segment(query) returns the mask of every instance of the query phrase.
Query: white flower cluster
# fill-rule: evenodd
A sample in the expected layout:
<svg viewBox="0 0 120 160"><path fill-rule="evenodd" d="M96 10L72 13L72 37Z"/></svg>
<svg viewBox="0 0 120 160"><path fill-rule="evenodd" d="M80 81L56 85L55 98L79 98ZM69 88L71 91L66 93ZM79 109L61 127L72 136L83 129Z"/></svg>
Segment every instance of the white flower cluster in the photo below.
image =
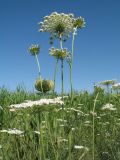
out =
<svg viewBox="0 0 120 160"><path fill-rule="evenodd" d="M39 53L40 51L40 46L38 44L34 45L36 44L32 44L30 48L29 46L29 49L28 49L31 54L34 55Z"/></svg>
<svg viewBox="0 0 120 160"><path fill-rule="evenodd" d="M84 18L80 16L81 17L76 18L74 21L74 27L77 28L81 28L85 27L86 22L85 22Z"/></svg>
<svg viewBox="0 0 120 160"><path fill-rule="evenodd" d="M115 106L114 105L109 103L105 104L102 108L102 110L108 110L113 111L117 109L113 107Z"/></svg>
<svg viewBox="0 0 120 160"><path fill-rule="evenodd" d="M40 132L38 131L35 131L33 132L37 134L40 135Z"/></svg>
<svg viewBox="0 0 120 160"><path fill-rule="evenodd" d="M120 89L120 83L117 83L113 85L112 88L115 90Z"/></svg>
<svg viewBox="0 0 120 160"><path fill-rule="evenodd" d="M83 146L76 145L75 144L74 149L85 149L86 151L90 150L88 148Z"/></svg>
<svg viewBox="0 0 120 160"><path fill-rule="evenodd" d="M57 49L53 47L50 49L49 50L49 54L52 56L56 57L58 59L64 59L69 55L69 51L68 53L67 48L61 49Z"/></svg>
<svg viewBox="0 0 120 160"><path fill-rule="evenodd" d="M14 128L15 129L2 130L0 130L1 133L6 133L11 134L20 135L24 133L23 131L19 130L18 130Z"/></svg>
<svg viewBox="0 0 120 160"><path fill-rule="evenodd" d="M60 104L61 105L65 103L61 100L61 97L57 97L59 98L51 99L42 99L35 101L29 101L29 100L23 103L18 104L14 104L9 106L10 110L11 111L15 111L17 109L27 108L35 106L39 106L51 104Z"/></svg>
<svg viewBox="0 0 120 160"><path fill-rule="evenodd" d="M73 31L74 24L73 23L74 19L74 15L72 14L67 14L54 12L48 16L46 16L44 17L44 21L39 23L41 25L41 29L38 31L45 32L55 33L57 37L58 34L69 35L69 33Z"/></svg>
<svg viewBox="0 0 120 160"><path fill-rule="evenodd" d="M98 84L105 85L114 85L115 84L115 80L106 80L101 82Z"/></svg>

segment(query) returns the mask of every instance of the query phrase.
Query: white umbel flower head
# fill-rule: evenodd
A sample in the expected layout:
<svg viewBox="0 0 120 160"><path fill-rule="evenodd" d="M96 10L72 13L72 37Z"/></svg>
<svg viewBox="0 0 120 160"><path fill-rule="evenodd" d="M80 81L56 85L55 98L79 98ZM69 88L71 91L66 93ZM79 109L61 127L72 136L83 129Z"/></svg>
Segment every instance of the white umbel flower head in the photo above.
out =
<svg viewBox="0 0 120 160"><path fill-rule="evenodd" d="M20 130L13 128L15 129L2 130L0 130L1 133L6 133L10 134L19 135L23 134L24 132Z"/></svg>
<svg viewBox="0 0 120 160"><path fill-rule="evenodd" d="M81 29L81 28L85 27L86 22L85 22L84 18L80 17L79 17L75 19L74 22L74 27L77 28Z"/></svg>
<svg viewBox="0 0 120 160"><path fill-rule="evenodd" d="M37 44L38 45L34 44L33 44L28 48L30 49L28 49L31 55L35 55L39 54L40 50L40 46Z"/></svg>
<svg viewBox="0 0 120 160"><path fill-rule="evenodd" d="M115 84L115 80L106 80L101 82L98 84L105 85L107 86L108 85L114 85Z"/></svg>
<svg viewBox="0 0 120 160"><path fill-rule="evenodd" d="M72 32L74 25L73 20L74 22L74 15L72 14L67 14L54 12L48 16L46 16L44 17L44 21L39 23L41 26L40 30L38 31L45 32L49 32L54 35L58 37L61 36L59 35L65 36L69 35L70 32Z"/></svg>
<svg viewBox="0 0 120 160"><path fill-rule="evenodd" d="M102 110L109 110L113 111L117 109L113 107L115 106L114 105L109 103L105 104L102 108Z"/></svg>
<svg viewBox="0 0 120 160"><path fill-rule="evenodd" d="M117 83L115 84L111 87L115 90L116 90L120 89L120 83Z"/></svg>
<svg viewBox="0 0 120 160"><path fill-rule="evenodd" d="M85 149L86 151L90 150L88 148L83 146L76 145L75 144L74 149L79 149L80 150L81 149Z"/></svg>
<svg viewBox="0 0 120 160"><path fill-rule="evenodd" d="M52 56L53 56L58 59L65 59L69 54L69 53L66 48L62 49L57 49L53 47L49 50L49 54Z"/></svg>
<svg viewBox="0 0 120 160"><path fill-rule="evenodd" d="M54 104L58 104L62 105L65 103L60 99L55 98L53 99L42 99L34 101L29 100L26 102L18 104L14 104L9 106L10 109L15 109L15 110L19 109L23 109L33 107L45 105Z"/></svg>

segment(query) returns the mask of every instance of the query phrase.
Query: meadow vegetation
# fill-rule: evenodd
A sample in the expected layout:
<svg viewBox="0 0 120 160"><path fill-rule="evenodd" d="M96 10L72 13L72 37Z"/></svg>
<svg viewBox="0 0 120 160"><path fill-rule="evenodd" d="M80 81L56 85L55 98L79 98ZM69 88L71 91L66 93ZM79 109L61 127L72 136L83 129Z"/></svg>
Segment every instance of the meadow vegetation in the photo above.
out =
<svg viewBox="0 0 120 160"><path fill-rule="evenodd" d="M120 95L116 93L97 92L96 90L91 94L86 91L78 93L74 92L73 100L71 105L70 95L64 98L64 110L61 105L51 105L35 106L31 108L21 109L14 111L10 111L9 105L23 102L28 99L32 100L36 100L42 98L41 95L37 95L36 93L28 92L22 88L18 87L16 91L12 92L8 90L3 86L0 90L0 155L0 159L5 160L49 160L47 159L54 160L93 160L119 160L120 158ZM45 98L54 98L56 95L48 94Z"/></svg>

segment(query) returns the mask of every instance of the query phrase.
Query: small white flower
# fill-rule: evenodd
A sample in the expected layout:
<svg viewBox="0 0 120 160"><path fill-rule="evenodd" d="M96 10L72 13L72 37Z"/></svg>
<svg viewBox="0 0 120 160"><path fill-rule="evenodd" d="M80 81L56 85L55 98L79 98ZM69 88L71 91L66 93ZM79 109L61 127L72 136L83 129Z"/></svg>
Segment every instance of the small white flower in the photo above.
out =
<svg viewBox="0 0 120 160"><path fill-rule="evenodd" d="M58 141L61 142L68 142L68 140L60 137Z"/></svg>
<svg viewBox="0 0 120 160"><path fill-rule="evenodd" d="M35 131L33 132L40 135L40 132L39 131Z"/></svg>
<svg viewBox="0 0 120 160"><path fill-rule="evenodd" d="M76 128L71 128L72 131L76 130L74 129Z"/></svg>
<svg viewBox="0 0 120 160"><path fill-rule="evenodd" d="M113 85L112 88L115 90L120 89L120 83L117 83Z"/></svg>
<svg viewBox="0 0 120 160"><path fill-rule="evenodd" d="M85 149L86 151L90 150L88 148L83 146L75 145L74 148L77 149Z"/></svg>
<svg viewBox="0 0 120 160"><path fill-rule="evenodd" d="M115 84L115 80L104 80L106 81L99 82L99 84L104 85L114 85Z"/></svg>
<svg viewBox="0 0 120 160"><path fill-rule="evenodd" d="M60 127L65 127L65 125L61 124Z"/></svg>
<svg viewBox="0 0 120 160"><path fill-rule="evenodd" d="M101 119L102 118L98 116L97 119Z"/></svg>
<svg viewBox="0 0 120 160"><path fill-rule="evenodd" d="M66 123L67 121L68 120L58 119L57 120L57 121Z"/></svg>
<svg viewBox="0 0 120 160"><path fill-rule="evenodd" d="M17 110L15 109L10 109L10 112L15 112Z"/></svg>
<svg viewBox="0 0 120 160"><path fill-rule="evenodd" d="M113 111L117 109L113 107L115 106L109 103L108 103L101 108L103 110L109 110Z"/></svg>
<svg viewBox="0 0 120 160"><path fill-rule="evenodd" d="M84 146L80 146L76 145L73 147L76 149L84 149Z"/></svg>
<svg viewBox="0 0 120 160"><path fill-rule="evenodd" d="M83 123L87 124L90 124L90 121L86 121Z"/></svg>
<svg viewBox="0 0 120 160"><path fill-rule="evenodd" d="M19 130L18 130L14 128L15 129L2 130L0 130L0 132L5 133L11 134L20 135L24 133L23 131Z"/></svg>

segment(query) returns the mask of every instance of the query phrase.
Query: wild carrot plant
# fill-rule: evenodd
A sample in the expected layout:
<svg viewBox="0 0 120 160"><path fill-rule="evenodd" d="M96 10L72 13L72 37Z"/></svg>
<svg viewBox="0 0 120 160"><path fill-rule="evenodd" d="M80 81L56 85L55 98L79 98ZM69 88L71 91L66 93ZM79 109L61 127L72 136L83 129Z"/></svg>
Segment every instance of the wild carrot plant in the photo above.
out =
<svg viewBox="0 0 120 160"><path fill-rule="evenodd" d="M66 59L71 56L71 61L69 61L70 73L70 77L71 95L71 100L72 98L73 89L72 78L72 66L73 62L74 46L74 42L75 36L77 33L77 29L80 29L84 27L85 23L84 18L80 17L76 18L75 19L73 14L67 14L54 12L48 16L46 16L44 17L44 21L39 23L41 27L39 31L42 32L49 32L50 34L50 43L53 44L53 40L56 39L58 39L60 42L60 49L54 49L54 53L51 52L52 49L53 52L53 48L50 50L50 54L55 57L56 57L56 65L54 75L54 84L55 82L56 84L56 75L58 64L59 59L61 62L61 93L63 98L64 90L64 76L63 72L64 68L64 59ZM67 49L63 48L63 41L66 41L69 37L71 32L72 34L72 53L68 52L65 54L63 54L63 49L64 51ZM55 89L55 84L54 85L54 89L53 92Z"/></svg>

